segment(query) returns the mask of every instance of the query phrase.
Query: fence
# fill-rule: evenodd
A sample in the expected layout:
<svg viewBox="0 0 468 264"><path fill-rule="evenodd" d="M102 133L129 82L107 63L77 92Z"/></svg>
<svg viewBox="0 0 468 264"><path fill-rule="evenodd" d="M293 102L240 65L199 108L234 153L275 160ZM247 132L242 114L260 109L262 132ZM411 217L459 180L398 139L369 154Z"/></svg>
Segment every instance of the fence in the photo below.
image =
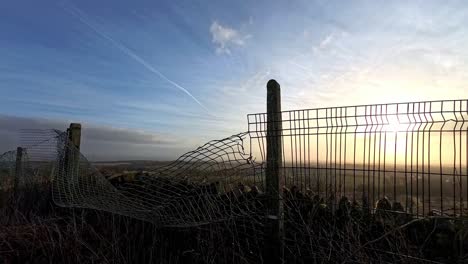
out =
<svg viewBox="0 0 468 264"><path fill-rule="evenodd" d="M56 130L44 130L28 129L20 131L21 145L16 150L6 152L0 156L0 210L9 209L13 208L22 214L27 215L50 209L51 201L51 186L55 171L57 155L57 149L62 148L61 139L66 133Z"/></svg>
<svg viewBox="0 0 468 264"><path fill-rule="evenodd" d="M268 113L248 114L248 131L220 140L214 140L182 156L171 164L138 174L131 180L114 182L102 175L80 152L79 127L75 125L65 132L24 131L25 151L24 159L31 157L53 161L54 166L48 172L53 180L52 194L54 202L59 206L97 209L142 220L163 228L191 228L199 231L199 245L210 245L217 261L232 257L232 262L315 262L368 261L375 262L422 261L437 248L444 248L445 244L428 244L429 237L440 234L447 235L446 229L440 229L439 222L432 222L414 227L412 223L422 216L435 216L463 219L468 213L468 100L452 100L352 106L282 111L279 84L271 80L268 85ZM13 166L15 152L1 155L2 169L12 174L18 169ZM448 251L451 256L464 257L465 251L456 252ZM426 250L415 250L416 245Z"/></svg>
<svg viewBox="0 0 468 264"><path fill-rule="evenodd" d="M371 206L385 196L394 201L402 204L408 212L418 215L425 215L435 210L454 216L466 216L468 205L468 133L468 100L451 100L449 101L436 101L367 105L286 111L281 112L282 120L282 172L286 186L296 186L304 192L310 190L326 197L337 197L346 196L353 200L368 199ZM248 115L249 134L252 141L252 152L261 158L260 164L266 159L267 118L265 113Z"/></svg>

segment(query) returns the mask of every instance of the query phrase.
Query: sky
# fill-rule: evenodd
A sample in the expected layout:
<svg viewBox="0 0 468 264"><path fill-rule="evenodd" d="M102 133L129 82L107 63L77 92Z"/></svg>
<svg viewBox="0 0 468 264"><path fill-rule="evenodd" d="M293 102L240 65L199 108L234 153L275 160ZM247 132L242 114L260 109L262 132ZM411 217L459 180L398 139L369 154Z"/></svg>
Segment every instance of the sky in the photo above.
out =
<svg viewBox="0 0 468 264"><path fill-rule="evenodd" d="M69 122L80 122L83 127L83 153L94 160L137 159L172 159L210 140L222 138L247 130L247 114L264 112L266 108L266 82L275 78L281 85L283 110L334 106L448 99L466 99L468 90L468 3L464 1L180 1L128 1L110 0L96 1L48 0L42 1L18 0L1 2L0 7L0 134L0 152L14 148L18 141L18 131L23 128L54 128L65 130Z"/></svg>

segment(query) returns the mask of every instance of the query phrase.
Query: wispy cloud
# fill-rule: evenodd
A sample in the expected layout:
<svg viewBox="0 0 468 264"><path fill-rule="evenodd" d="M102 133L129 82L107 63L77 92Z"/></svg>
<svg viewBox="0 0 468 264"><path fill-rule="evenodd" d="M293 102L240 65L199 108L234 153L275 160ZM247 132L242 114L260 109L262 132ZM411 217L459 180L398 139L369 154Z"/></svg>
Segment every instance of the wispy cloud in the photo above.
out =
<svg viewBox="0 0 468 264"><path fill-rule="evenodd" d="M320 42L319 46L320 48L324 48L330 44L334 37L334 34L332 33L328 35Z"/></svg>
<svg viewBox="0 0 468 264"><path fill-rule="evenodd" d="M248 34L243 34L237 30L226 26L221 25L218 21L213 21L209 29L212 36L212 41L216 46L216 54L232 54L230 49L234 46L245 46L245 41L252 36Z"/></svg>
<svg viewBox="0 0 468 264"><path fill-rule="evenodd" d="M148 70L174 86L186 94L191 98L199 105L203 108L208 112L210 111L195 97L188 90L177 83L170 79L149 63L144 59L120 42L115 39L92 23L92 22L83 11L74 6L71 3L65 6L64 4L64 9L77 18L81 22L86 25L96 33L100 36L106 39L112 43L116 47L125 54L139 63L143 66Z"/></svg>
<svg viewBox="0 0 468 264"><path fill-rule="evenodd" d="M323 38L320 40L319 44L314 46L313 48L313 52L316 53L322 50L324 50L328 48L334 44L337 40L347 35L348 34L344 31L340 31L342 32L332 32L328 34Z"/></svg>

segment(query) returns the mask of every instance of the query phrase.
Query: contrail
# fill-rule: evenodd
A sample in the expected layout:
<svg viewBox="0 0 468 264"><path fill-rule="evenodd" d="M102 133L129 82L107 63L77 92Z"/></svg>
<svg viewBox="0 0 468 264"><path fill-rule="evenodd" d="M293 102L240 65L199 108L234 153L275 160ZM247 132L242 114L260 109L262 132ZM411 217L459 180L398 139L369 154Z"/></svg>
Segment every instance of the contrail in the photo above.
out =
<svg viewBox="0 0 468 264"><path fill-rule="evenodd" d="M76 7L71 3L68 3L69 10L66 10L64 5L63 8L79 20L90 28L96 33L110 42L124 53L133 59L138 62L148 70L154 73L164 80L171 84L177 88L182 91L190 97L199 105L208 112L210 111L195 97L186 89L170 79L163 74L134 52L121 43L116 40L92 24L90 20L81 10Z"/></svg>

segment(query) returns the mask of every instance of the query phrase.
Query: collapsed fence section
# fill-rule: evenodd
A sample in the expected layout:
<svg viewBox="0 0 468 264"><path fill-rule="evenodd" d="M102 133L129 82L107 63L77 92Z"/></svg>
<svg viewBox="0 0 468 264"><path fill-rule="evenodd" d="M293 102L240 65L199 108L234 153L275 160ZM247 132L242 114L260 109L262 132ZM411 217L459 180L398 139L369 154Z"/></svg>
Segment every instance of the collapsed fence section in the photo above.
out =
<svg viewBox="0 0 468 264"><path fill-rule="evenodd" d="M451 100L449 101L437 101L366 105L297 110L281 112L282 161L282 174L286 186L298 188L303 192L315 192L328 199L336 200L343 196L372 206L380 199L387 197L397 205L403 206L407 212L417 215L426 215L436 210L441 213L455 216L468 215L468 100ZM266 113L248 115L248 125L253 155L261 159L260 163L266 161L266 145L268 121Z"/></svg>
<svg viewBox="0 0 468 264"><path fill-rule="evenodd" d="M106 211L131 217L153 223L159 226L188 227L208 224L259 213L248 207L243 192L254 187L258 178L254 173L261 173L261 167L255 163L244 149L246 132L223 139L211 141L196 149L185 154L170 164L137 174L132 180L114 181L105 177L94 167L71 141L70 137L66 138L62 150L58 153L53 192L54 200L59 206L89 208Z"/></svg>
<svg viewBox="0 0 468 264"><path fill-rule="evenodd" d="M254 173L261 173L262 168L252 160L244 143L248 143L247 134L243 133L219 140L213 140L192 151L188 152L170 164L147 171L137 173L132 179L118 180L104 176L85 158L71 141L69 133L65 140L62 151L58 152L53 192L54 203L63 207L88 208L125 216L154 224L156 228L183 231L197 237L197 242L193 246L204 253L195 258L208 260L213 258L228 263L258 263L261 259L261 251L263 247L263 204L264 198L260 189L255 184L259 177ZM181 245L193 239L193 237L185 237L177 242Z"/></svg>

